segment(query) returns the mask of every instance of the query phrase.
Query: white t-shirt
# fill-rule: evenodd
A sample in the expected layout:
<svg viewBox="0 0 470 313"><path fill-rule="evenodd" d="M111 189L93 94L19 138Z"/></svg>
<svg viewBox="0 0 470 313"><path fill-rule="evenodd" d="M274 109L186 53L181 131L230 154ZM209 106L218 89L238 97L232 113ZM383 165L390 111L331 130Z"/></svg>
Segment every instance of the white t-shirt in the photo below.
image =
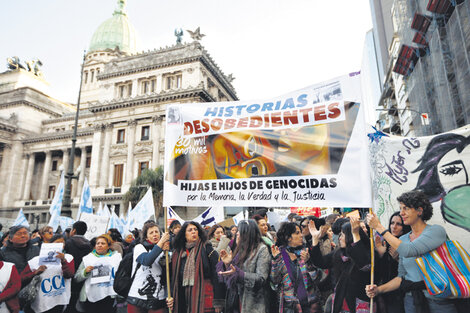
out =
<svg viewBox="0 0 470 313"><path fill-rule="evenodd" d="M0 270L0 293L3 292L3 291L10 279L12 270L14 264L9 262L3 262L3 266ZM0 305L0 313L10 313L10 312L5 302L1 302Z"/></svg>
<svg viewBox="0 0 470 313"><path fill-rule="evenodd" d="M158 262L164 255L163 251L156 259L151 266L147 266L141 265L137 271L129 292L129 296L132 297L144 300L157 299L161 300L166 299L165 289L161 282L162 278L162 269ZM133 258L134 258L131 276L135 271L137 264L137 258L143 253L148 253L143 244L139 244L134 247Z"/></svg>
<svg viewBox="0 0 470 313"><path fill-rule="evenodd" d="M88 301L92 302L96 302L110 296L116 296L116 293L113 288L115 274L122 258L121 254L115 252L110 256L106 256L98 257L91 253L84 257L83 261L85 268L92 265L94 268L85 281L85 288ZM93 282L98 280L102 281L98 283Z"/></svg>
<svg viewBox="0 0 470 313"><path fill-rule="evenodd" d="M47 265L47 269L42 273L40 275L41 281L39 285L39 290L37 296L31 305L31 308L37 313L49 310L58 305L66 305L70 302L71 288L71 278L64 280L61 263L57 264ZM37 256L27 262L32 272L39 268L40 264L39 263L40 257ZM73 256L69 254L65 254L65 258L67 262L71 262L73 260Z"/></svg>

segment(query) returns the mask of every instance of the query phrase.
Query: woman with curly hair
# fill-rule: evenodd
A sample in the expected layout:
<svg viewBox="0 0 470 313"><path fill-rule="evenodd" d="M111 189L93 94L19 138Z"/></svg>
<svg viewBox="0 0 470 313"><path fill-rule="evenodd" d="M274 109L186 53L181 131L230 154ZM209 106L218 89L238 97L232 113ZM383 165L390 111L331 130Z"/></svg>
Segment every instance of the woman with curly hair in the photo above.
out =
<svg viewBox="0 0 470 313"><path fill-rule="evenodd" d="M432 313L442 312L451 313L457 312L455 306L449 300L436 298L432 296L425 290L425 286L415 259L430 251L434 250L443 244L446 240L447 235L445 229L439 225L428 225L426 222L433 216L433 209L430 202L424 192L420 191L411 191L404 193L397 198L400 205L400 214L404 224L411 227L411 232L403 235L399 238L395 237L389 230L382 226L378 218L375 214L369 214L367 218L369 226L379 232L391 247L397 251L399 255L398 276L394 278L386 283L379 286L375 285L369 285L366 287L367 295L370 297L400 289L406 293L404 300L405 313L421 312L419 310L425 307Z"/></svg>

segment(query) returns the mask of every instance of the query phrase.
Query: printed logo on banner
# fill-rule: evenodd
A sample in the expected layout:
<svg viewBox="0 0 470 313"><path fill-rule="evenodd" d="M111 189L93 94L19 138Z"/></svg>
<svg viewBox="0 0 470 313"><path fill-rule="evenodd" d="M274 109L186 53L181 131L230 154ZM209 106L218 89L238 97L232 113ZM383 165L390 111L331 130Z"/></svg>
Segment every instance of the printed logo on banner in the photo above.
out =
<svg viewBox="0 0 470 313"><path fill-rule="evenodd" d="M361 159L360 151L365 151L367 139L359 136L353 136L353 131L360 132L364 128L362 112L355 93L359 89L351 87L359 80L359 76L341 78L306 88L288 95L265 101L255 102L230 102L169 106L168 111L180 113L181 122L167 125L166 140L164 205L175 205L264 205L269 204L276 206L311 205L310 201L316 201L323 206L342 206L353 203L358 207L370 205L370 192L360 191L345 200L346 181L360 179L368 186L368 162ZM335 194L342 194L342 203L335 200ZM353 166L355 170L355 177L350 176ZM350 168L341 171L345 166Z"/></svg>

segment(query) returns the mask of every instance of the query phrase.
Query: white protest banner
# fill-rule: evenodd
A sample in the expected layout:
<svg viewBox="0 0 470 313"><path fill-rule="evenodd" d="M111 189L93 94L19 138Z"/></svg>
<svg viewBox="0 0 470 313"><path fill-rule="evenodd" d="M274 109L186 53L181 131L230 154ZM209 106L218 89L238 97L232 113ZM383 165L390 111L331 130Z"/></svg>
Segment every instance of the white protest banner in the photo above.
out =
<svg viewBox="0 0 470 313"><path fill-rule="evenodd" d="M404 192L418 189L424 191L433 205L433 215L429 223L443 225L451 240L460 240L465 249L470 250L470 241L463 241L462 238L468 238L470 229L470 183L469 179L470 167L470 127L432 136L411 138L395 137L387 137L380 133L372 131L369 135L370 141L371 164L373 176L374 206L376 212L384 226L388 228L389 218L394 212L399 210L399 204L396 199Z"/></svg>
<svg viewBox="0 0 470 313"><path fill-rule="evenodd" d="M85 176L84 180L81 197L80 200L79 208L77 212L77 220L78 220L81 213L88 213L92 214L93 213L92 200L90 187L88 183L87 179Z"/></svg>
<svg viewBox="0 0 470 313"><path fill-rule="evenodd" d="M273 226L275 230L279 230L280 224L282 223L282 219L280 215L278 213L269 211L266 213L268 218L268 223L272 226Z"/></svg>
<svg viewBox="0 0 470 313"><path fill-rule="evenodd" d="M360 78L358 74L351 74L265 101L240 101L236 102L172 104L167 106L165 150L164 206L216 206L333 207L370 207L371 201L369 163L367 153L367 141L360 90Z"/></svg>
<svg viewBox="0 0 470 313"><path fill-rule="evenodd" d="M87 225L87 231L85 234L85 238L89 240L93 238L103 234L106 233L107 227L107 226L109 219L108 217L95 215L94 214L82 213L80 216L80 220L85 222Z"/></svg>
<svg viewBox="0 0 470 313"><path fill-rule="evenodd" d="M55 193L49 209L50 217L51 215L48 225L49 226L53 227L53 231L56 231L60 224L60 218L63 198L65 185L65 175L63 170L61 176L57 190Z"/></svg>
<svg viewBox="0 0 470 313"><path fill-rule="evenodd" d="M222 207L211 207L206 210L200 215L193 220L194 221L199 223L202 227L215 225L216 224L221 221L225 220L224 213L224 208Z"/></svg>

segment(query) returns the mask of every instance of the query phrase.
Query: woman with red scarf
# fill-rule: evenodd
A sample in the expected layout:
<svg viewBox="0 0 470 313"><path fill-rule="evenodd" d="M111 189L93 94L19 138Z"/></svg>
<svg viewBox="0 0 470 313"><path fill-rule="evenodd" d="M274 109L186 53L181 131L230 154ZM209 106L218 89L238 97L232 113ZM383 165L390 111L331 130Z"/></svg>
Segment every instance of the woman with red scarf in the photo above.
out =
<svg viewBox="0 0 470 313"><path fill-rule="evenodd" d="M171 262L172 272L172 295L174 299L173 310L176 313L193 313L214 312L219 313L223 309L225 296L224 288L219 286L216 270L216 266L218 262L218 254L207 240L206 233L197 222L191 221L185 223L176 236L174 242L174 251Z"/></svg>

